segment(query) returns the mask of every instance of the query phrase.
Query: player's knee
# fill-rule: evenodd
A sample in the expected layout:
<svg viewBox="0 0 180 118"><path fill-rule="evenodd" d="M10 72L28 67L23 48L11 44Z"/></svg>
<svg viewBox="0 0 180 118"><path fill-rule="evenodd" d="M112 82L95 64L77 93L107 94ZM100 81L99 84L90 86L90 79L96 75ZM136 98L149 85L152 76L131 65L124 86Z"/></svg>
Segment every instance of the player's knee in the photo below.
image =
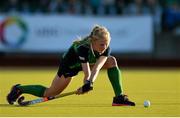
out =
<svg viewBox="0 0 180 118"><path fill-rule="evenodd" d="M113 56L109 56L107 60L107 62L110 68L111 67L117 66L117 62L115 57Z"/></svg>

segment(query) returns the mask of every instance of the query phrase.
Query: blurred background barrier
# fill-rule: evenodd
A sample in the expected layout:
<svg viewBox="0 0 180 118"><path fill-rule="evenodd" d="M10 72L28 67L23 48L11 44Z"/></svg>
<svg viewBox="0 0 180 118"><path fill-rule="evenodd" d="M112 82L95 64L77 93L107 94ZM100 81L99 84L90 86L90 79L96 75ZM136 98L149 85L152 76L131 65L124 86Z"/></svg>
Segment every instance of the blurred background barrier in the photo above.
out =
<svg viewBox="0 0 180 118"><path fill-rule="evenodd" d="M106 26L111 31L112 40L111 44L112 54L117 57L120 66L147 67L155 66L162 67L180 67L180 0L22 0L0 0L0 67L13 66L57 66L61 58L60 58L64 51L70 46L71 42L79 36L87 36L93 25L98 24Z"/></svg>
<svg viewBox="0 0 180 118"><path fill-rule="evenodd" d="M110 45L113 52L120 52L124 53L137 52L146 52L151 53L153 49L153 37L152 20L150 16L144 16L112 17L94 17L74 16L58 15L60 16L52 15L38 15L34 16L28 16L4 17L0 16L1 28L1 37L0 50L7 52L20 52L24 53L28 52L33 53L47 53L45 52L54 53L62 52L66 51L75 39L77 40L78 38L87 36L90 32L92 27L96 24L102 25L106 27L110 30L112 40Z"/></svg>

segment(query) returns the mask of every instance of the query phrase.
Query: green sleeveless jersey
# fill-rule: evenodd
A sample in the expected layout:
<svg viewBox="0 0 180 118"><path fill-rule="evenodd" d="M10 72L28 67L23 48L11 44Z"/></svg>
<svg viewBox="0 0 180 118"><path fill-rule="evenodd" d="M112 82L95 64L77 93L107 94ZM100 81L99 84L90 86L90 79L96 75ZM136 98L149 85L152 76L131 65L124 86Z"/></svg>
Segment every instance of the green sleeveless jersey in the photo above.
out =
<svg viewBox="0 0 180 118"><path fill-rule="evenodd" d="M93 50L91 46L91 43L86 38L83 40L81 40L73 43L66 53L64 54L62 59L62 63L64 63L63 66L64 64L67 68L72 69L77 69L81 70L82 69L81 64L81 63L85 63L89 62L90 64L94 64L100 56L109 56L110 54L110 48L108 47L104 53L100 55L98 52Z"/></svg>

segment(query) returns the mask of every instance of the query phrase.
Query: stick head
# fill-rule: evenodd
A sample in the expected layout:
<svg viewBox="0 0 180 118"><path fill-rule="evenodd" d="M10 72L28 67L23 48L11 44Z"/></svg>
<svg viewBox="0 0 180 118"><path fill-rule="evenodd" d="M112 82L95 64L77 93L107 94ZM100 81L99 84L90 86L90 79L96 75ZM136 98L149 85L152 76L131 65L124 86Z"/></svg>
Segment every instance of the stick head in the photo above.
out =
<svg viewBox="0 0 180 118"><path fill-rule="evenodd" d="M25 98L26 97L22 96L18 99L18 104L21 106L25 106L29 104L27 102L23 102Z"/></svg>

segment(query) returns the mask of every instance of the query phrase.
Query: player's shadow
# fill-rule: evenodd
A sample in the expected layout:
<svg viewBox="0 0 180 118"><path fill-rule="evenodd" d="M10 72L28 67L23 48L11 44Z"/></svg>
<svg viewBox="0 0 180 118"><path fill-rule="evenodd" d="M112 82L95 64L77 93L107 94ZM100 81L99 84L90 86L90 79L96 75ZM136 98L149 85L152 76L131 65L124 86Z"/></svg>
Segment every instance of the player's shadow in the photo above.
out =
<svg viewBox="0 0 180 118"><path fill-rule="evenodd" d="M17 104L13 105L7 104L0 104L0 108L7 107L48 107L46 106L51 107L70 107L69 105L65 104L41 104L35 105L25 106L21 106ZM71 104L71 107L77 107L77 106L80 107L98 107L96 106L101 107L109 107L111 106L101 105L96 105L98 104L94 105L89 105L83 104L85 105L80 104L82 105L78 104Z"/></svg>
<svg viewBox="0 0 180 118"><path fill-rule="evenodd" d="M12 105L6 104L0 104L0 107L10 107Z"/></svg>
<svg viewBox="0 0 180 118"><path fill-rule="evenodd" d="M5 107L19 107L19 105L15 105L5 104L0 104L0 108Z"/></svg>
<svg viewBox="0 0 180 118"><path fill-rule="evenodd" d="M113 107L111 105L105 104L93 104L89 105L85 104L69 104L71 105L63 104L37 104L39 105L34 105L34 107L54 107L52 108L57 107L63 107L61 108L70 107ZM32 104L32 106L33 106L33 105Z"/></svg>

